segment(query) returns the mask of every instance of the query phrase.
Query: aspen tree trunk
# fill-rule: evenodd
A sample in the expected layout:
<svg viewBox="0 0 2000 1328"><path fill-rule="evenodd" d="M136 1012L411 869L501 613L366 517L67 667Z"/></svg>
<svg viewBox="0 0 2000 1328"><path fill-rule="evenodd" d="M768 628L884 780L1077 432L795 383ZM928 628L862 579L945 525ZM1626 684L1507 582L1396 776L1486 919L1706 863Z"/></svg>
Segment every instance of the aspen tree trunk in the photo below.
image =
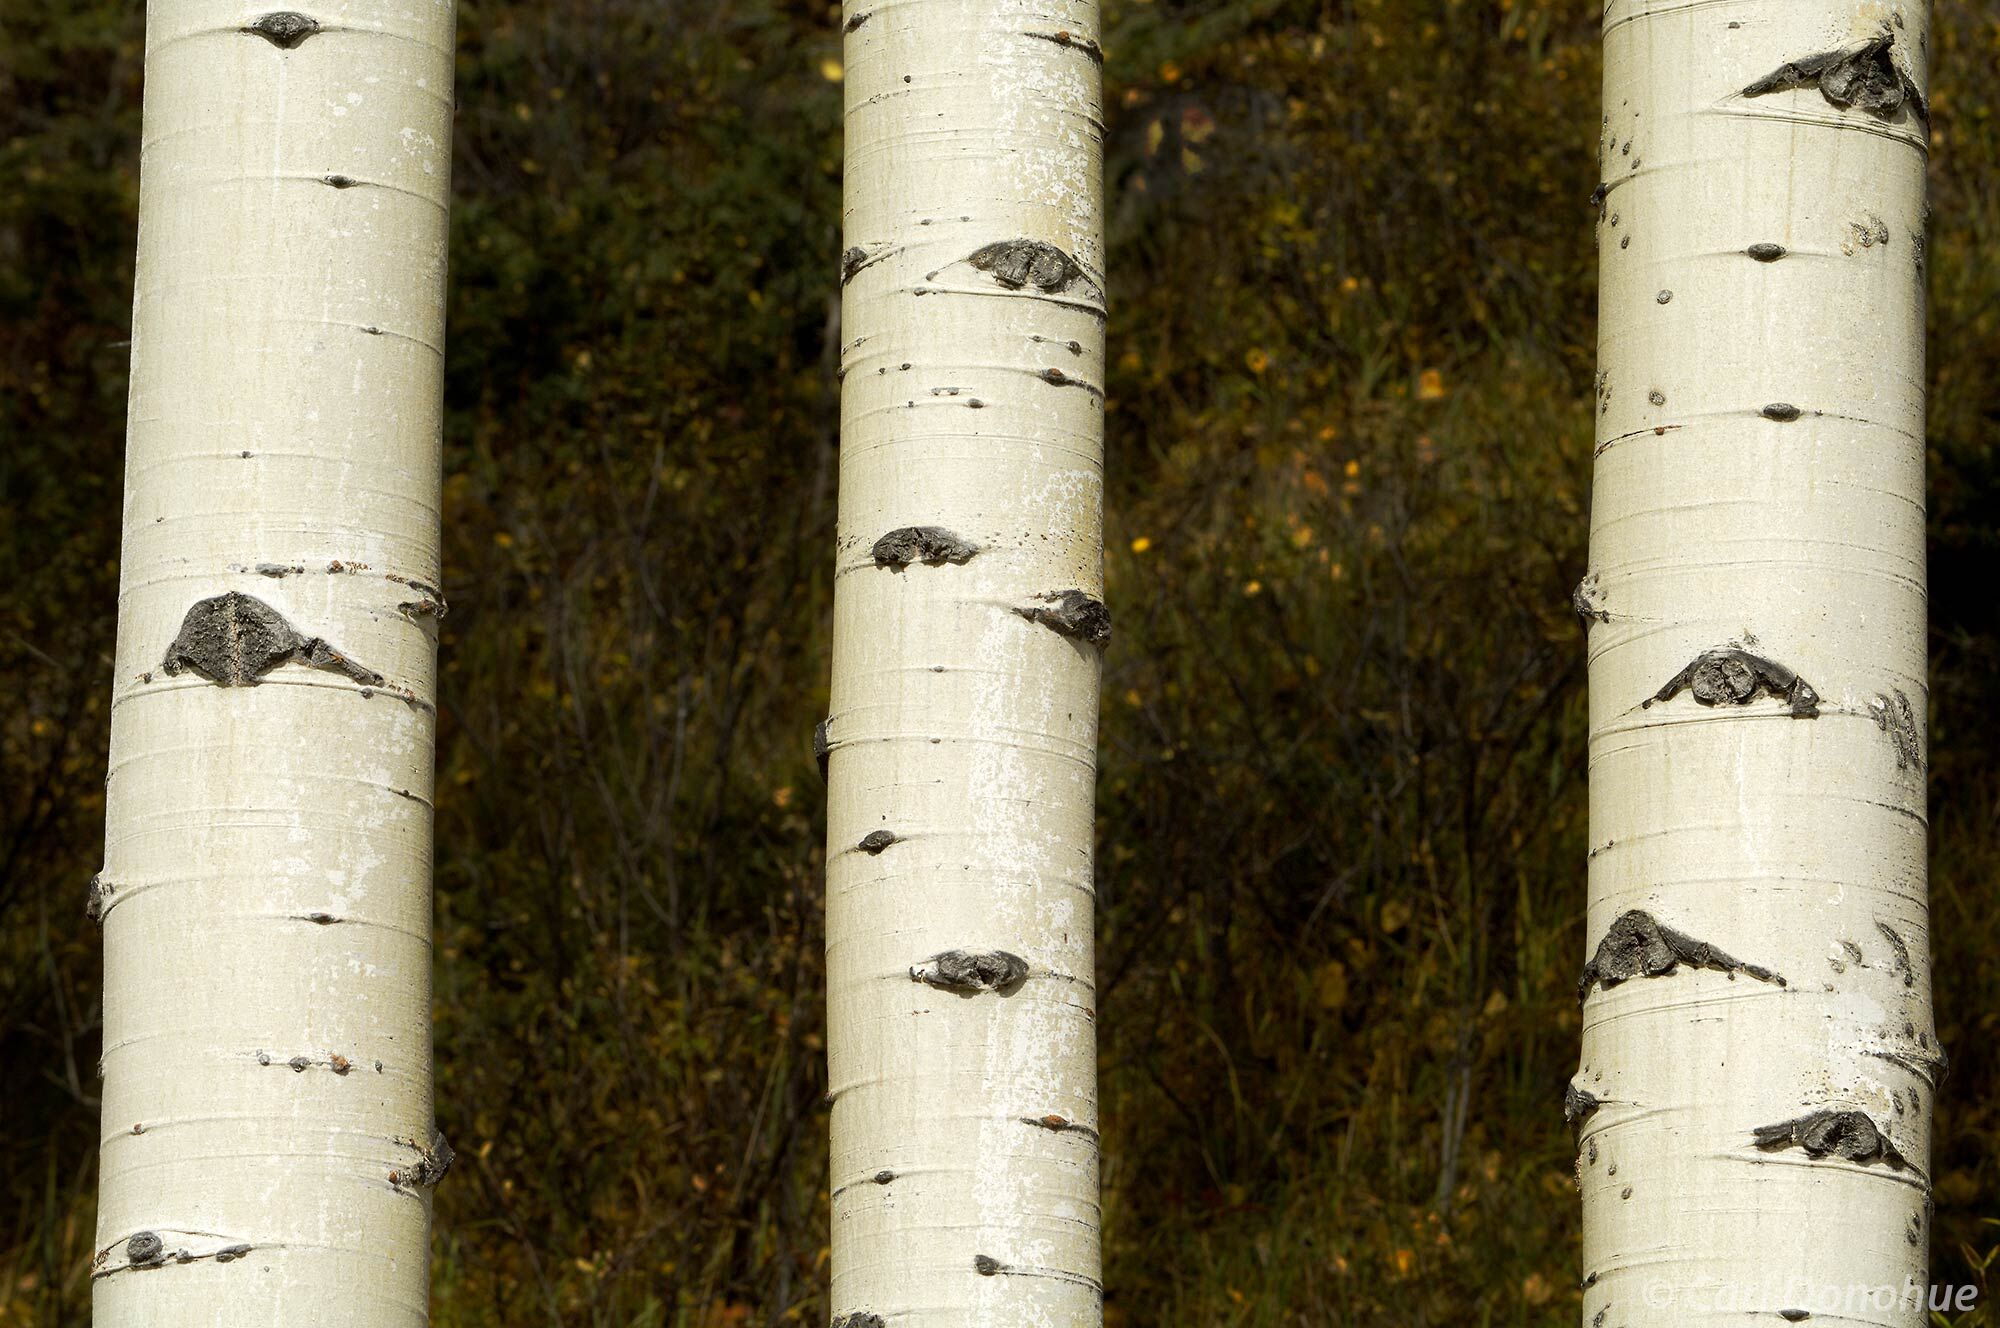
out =
<svg viewBox="0 0 2000 1328"><path fill-rule="evenodd" d="M430 1034L430 891L442 361L454 31L451 0L325 0L297 13L195 0L153 0L149 13L122 576L103 871L90 892L104 926L106 974L101 1179L94 1303L97 1328L239 1325L400 1326L426 1323L430 1189L451 1157L433 1122Z"/></svg>
<svg viewBox="0 0 2000 1328"><path fill-rule="evenodd" d="M1100 60L1093 0L850 0L846 12L846 134L842 444L832 703L819 745L829 764L828 929L833 1311L841 1328L1094 1324L1101 1321L1093 944L1093 809L1100 652L1111 628L1102 600L1101 499L1103 345Z"/></svg>
<svg viewBox="0 0 2000 1328"><path fill-rule="evenodd" d="M1691 1325L1813 1319L1911 1328L1925 1321L1930 1116L1943 1058L1932 1029L1926 888L1923 268L1926 10L1920 1L1737 0L1714 4L1611 0L1605 11L1600 363L1591 567L1576 600L1589 625L1591 848L1582 1063L1566 1105L1579 1130L1586 1324Z"/></svg>

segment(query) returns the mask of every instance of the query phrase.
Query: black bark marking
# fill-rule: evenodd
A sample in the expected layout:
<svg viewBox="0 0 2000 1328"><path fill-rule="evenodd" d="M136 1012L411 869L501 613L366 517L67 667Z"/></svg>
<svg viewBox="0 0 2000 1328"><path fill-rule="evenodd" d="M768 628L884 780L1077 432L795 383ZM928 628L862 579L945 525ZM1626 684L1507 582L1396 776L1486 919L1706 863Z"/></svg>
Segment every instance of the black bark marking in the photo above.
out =
<svg viewBox="0 0 2000 1328"><path fill-rule="evenodd" d="M1052 1113L1039 1117L1023 1117L1018 1119L1023 1123L1054 1133L1073 1133L1086 1136L1094 1140L1098 1138L1098 1133L1095 1129L1057 1114Z"/></svg>
<svg viewBox="0 0 2000 1328"><path fill-rule="evenodd" d="M101 922L105 913L108 909L115 887L105 882L101 873L92 876L88 883L85 907L86 917L92 921Z"/></svg>
<svg viewBox="0 0 2000 1328"><path fill-rule="evenodd" d="M388 1178L392 1185L405 1189L417 1187L434 1187L447 1174L457 1155L441 1131L434 1127L429 1145L425 1146L409 1139L400 1139L393 1141L415 1149L417 1156L416 1161L410 1165L391 1172Z"/></svg>
<svg viewBox="0 0 2000 1328"><path fill-rule="evenodd" d="M1912 707L1905 693L1898 688L1890 695L1879 695L1870 702L1876 726L1889 735L1895 749L1898 769L1924 770L1926 761L1922 736L1919 732Z"/></svg>
<svg viewBox="0 0 2000 1328"><path fill-rule="evenodd" d="M1785 987L1785 979L1766 968L1742 962L1709 944L1665 926L1644 911L1632 910L1620 915L1611 925L1581 975L1578 986L1579 1001L1586 997L1594 981L1608 989L1633 978L1667 976L1683 965L1725 972L1732 977L1739 972L1755 979Z"/></svg>
<svg viewBox="0 0 2000 1328"><path fill-rule="evenodd" d="M886 1322L881 1315L865 1311L853 1311L837 1315L831 1321L830 1328L886 1328Z"/></svg>
<svg viewBox="0 0 2000 1328"><path fill-rule="evenodd" d="M885 1186L893 1182L896 1178L896 1173L888 1169L881 1169L870 1178L876 1185Z"/></svg>
<svg viewBox="0 0 2000 1328"><path fill-rule="evenodd" d="M1799 1322L1807 1320L1811 1317L1810 1311L1799 1309L1786 1309L1778 1311L1780 1318L1790 1322Z"/></svg>
<svg viewBox="0 0 2000 1328"><path fill-rule="evenodd" d="M822 719L815 727L812 739L813 752L823 780L828 774L831 747L829 737L830 719Z"/></svg>
<svg viewBox="0 0 2000 1328"><path fill-rule="evenodd" d="M987 1255L979 1254L974 1257L973 1268L976 1273L982 1276L993 1276L1007 1270L1007 1266Z"/></svg>
<svg viewBox="0 0 2000 1328"><path fill-rule="evenodd" d="M857 846L860 850L871 855L878 855L891 845L899 841L899 837L887 830L876 830L863 837Z"/></svg>
<svg viewBox="0 0 2000 1328"><path fill-rule="evenodd" d="M442 597L427 595L417 600L398 603L398 610L411 619L428 616L440 620L448 615L449 607Z"/></svg>
<svg viewBox="0 0 2000 1328"><path fill-rule="evenodd" d="M1013 609L1020 616L1048 627L1060 634L1092 645L1105 646L1112 635L1109 609L1100 601L1080 590L1070 589L1038 596L1049 605Z"/></svg>
<svg viewBox="0 0 2000 1328"><path fill-rule="evenodd" d="M1584 624L1586 630L1595 623L1607 623L1611 621L1611 613L1602 605L1597 573L1591 572L1582 578L1572 592L1572 607Z"/></svg>
<svg viewBox="0 0 2000 1328"><path fill-rule="evenodd" d="M1674 293L1669 289L1661 289L1656 296L1656 302L1661 305L1665 305L1671 302Z"/></svg>
<svg viewBox="0 0 2000 1328"><path fill-rule="evenodd" d="M322 176L323 183L337 190L346 190L357 186L363 182L354 178L341 174L335 173Z"/></svg>
<svg viewBox="0 0 2000 1328"><path fill-rule="evenodd" d="M321 926L334 925L342 920L330 913L322 911L316 911L302 915L297 915L299 919Z"/></svg>
<svg viewBox="0 0 2000 1328"><path fill-rule="evenodd" d="M1564 1117L1566 1122L1572 1125L1579 1125L1600 1108L1602 1103L1595 1095L1571 1082L1565 1085L1564 1102Z"/></svg>
<svg viewBox="0 0 2000 1328"><path fill-rule="evenodd" d="M218 1263L229 1263L246 1256L253 1251L253 1246L247 1243L228 1246L216 1251L213 1256Z"/></svg>
<svg viewBox="0 0 2000 1328"><path fill-rule="evenodd" d="M1760 263L1773 263L1784 257L1788 251L1782 245L1772 242L1759 242L1750 245L1746 250L1747 255Z"/></svg>
<svg viewBox="0 0 2000 1328"><path fill-rule="evenodd" d="M1051 294L1066 292L1086 275L1073 256L1057 247L1041 241L1023 238L987 244L966 259L975 268L988 273L1002 286L1016 290L1029 287Z"/></svg>
<svg viewBox="0 0 2000 1328"><path fill-rule="evenodd" d="M1815 54L1787 63L1742 89L1742 96L1753 97L1792 88L1816 87L1829 103L1840 109L1857 108L1887 120L1908 104L1919 118L1928 119L1928 108L1913 79L1900 68L1891 55L1894 33L1886 27L1879 36L1860 45Z"/></svg>
<svg viewBox="0 0 2000 1328"><path fill-rule="evenodd" d="M979 547L948 529L935 526L912 526L891 530L876 541L871 550L871 557L878 567L901 569L918 562L928 566L938 566L948 563L963 565L979 552Z"/></svg>
<svg viewBox="0 0 2000 1328"><path fill-rule="evenodd" d="M1849 226L1853 241L1864 249L1878 244L1887 245L1890 239L1890 234L1886 224L1880 217L1870 214L1868 221L1850 221Z"/></svg>
<svg viewBox="0 0 2000 1328"><path fill-rule="evenodd" d="M1863 1111L1819 1111L1785 1122L1754 1128L1755 1146L1765 1151L1777 1151L1797 1146L1812 1160L1830 1156L1865 1164L1878 1159L1896 1170L1905 1167L1906 1161L1879 1127Z"/></svg>
<svg viewBox="0 0 2000 1328"><path fill-rule="evenodd" d="M311 1059L303 1055L297 1055L290 1059L287 1063L295 1073L303 1073L312 1065Z"/></svg>
<svg viewBox="0 0 2000 1328"><path fill-rule="evenodd" d="M262 37L281 49L292 49L321 30L320 24L308 16L292 11L277 11L260 17L240 31Z"/></svg>
<svg viewBox="0 0 2000 1328"><path fill-rule="evenodd" d="M867 251L859 246L850 246L842 255L840 270L841 285L846 285L867 264L868 256Z"/></svg>
<svg viewBox="0 0 2000 1328"><path fill-rule="evenodd" d="M1022 34L1029 38L1048 41L1059 46L1080 51L1096 64L1102 65L1104 58L1101 47L1093 40L1073 34L1066 30L1059 30L1052 33L1042 33L1032 32Z"/></svg>
<svg viewBox="0 0 2000 1328"><path fill-rule="evenodd" d="M1053 386L1078 388L1097 398L1102 399L1103 393L1101 389L1082 379L1069 374L1056 367L1049 367L1034 374L1036 378Z"/></svg>
<svg viewBox="0 0 2000 1328"><path fill-rule="evenodd" d="M1641 703L1643 709L1670 699L1683 689L1691 691L1696 701L1704 706L1750 704L1761 690L1788 702L1792 718L1817 718L1818 694L1805 680L1784 666L1734 647L1720 647L1703 653L1660 688L1654 696Z"/></svg>
<svg viewBox="0 0 2000 1328"><path fill-rule="evenodd" d="M854 32L866 23L872 16L873 10L858 13L850 17L843 26L843 34L850 34Z"/></svg>
<svg viewBox="0 0 2000 1328"><path fill-rule="evenodd" d="M164 1245L160 1237L152 1231L141 1231L130 1237L126 1245L127 1260L132 1266L142 1267L159 1263L164 1259Z"/></svg>
<svg viewBox="0 0 2000 1328"><path fill-rule="evenodd" d="M303 575L306 569L300 565L287 565L268 562L259 562L251 570L257 574L274 579L281 579L290 575Z"/></svg>
<svg viewBox="0 0 2000 1328"><path fill-rule="evenodd" d="M234 591L197 602L187 611L177 638L170 646L161 667L170 677L190 670L222 687L254 686L268 674L289 662L341 674L366 686L382 686L383 676L359 665L320 638L307 638L295 630L274 608L255 597Z"/></svg>
<svg viewBox="0 0 2000 1328"><path fill-rule="evenodd" d="M1029 968L1025 959L1006 951L975 951L952 950L937 954L908 969L912 981L967 995L990 992L1005 996L1017 992L1028 976Z"/></svg>
<svg viewBox="0 0 2000 1328"><path fill-rule="evenodd" d="M1896 930L1887 923L1877 920L1876 925L1879 931L1889 943L1893 956L1893 969L1901 976L1903 986L1909 988L1915 986L1915 976L1908 945Z"/></svg>
<svg viewBox="0 0 2000 1328"><path fill-rule="evenodd" d="M1761 408L1760 414L1766 418L1778 422L1794 422L1802 415L1801 409L1790 403L1778 402L1768 404Z"/></svg>

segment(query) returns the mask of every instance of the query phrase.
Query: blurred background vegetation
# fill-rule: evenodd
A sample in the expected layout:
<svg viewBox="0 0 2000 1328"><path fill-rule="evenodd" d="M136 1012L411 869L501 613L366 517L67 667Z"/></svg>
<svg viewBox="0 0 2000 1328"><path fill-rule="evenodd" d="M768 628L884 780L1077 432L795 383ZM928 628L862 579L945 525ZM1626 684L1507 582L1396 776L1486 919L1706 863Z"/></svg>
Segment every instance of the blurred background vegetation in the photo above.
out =
<svg viewBox="0 0 2000 1328"><path fill-rule="evenodd" d="M1110 255L1109 592L1120 630L1106 662L1099 856L1108 1318L1112 1324L1574 1324L1578 1218L1560 1090L1575 1064L1585 848L1582 637L1567 598L1585 563L1594 335L1597 25L1588 0L1109 0L1106 17ZM447 585L437 833L437 1111L461 1161L437 1195L434 1316L439 1327L823 1324L827 1272L821 990L822 793L809 736L826 703L835 458L840 59L837 9L800 0L461 0L447 441ZM0 1324L84 1324L97 1143L98 937L82 906L100 848L143 59L141 7L122 0L49 0L0 10L0 876ZM1994 120L2000 17L1981 0L1937 0L1934 56L1931 420L1936 991L1953 1072L1938 1112L1934 1281L1983 1283L2000 1220L2000 912L1984 892L2000 864L2000 628L1991 578L2000 546L2000 131Z"/></svg>

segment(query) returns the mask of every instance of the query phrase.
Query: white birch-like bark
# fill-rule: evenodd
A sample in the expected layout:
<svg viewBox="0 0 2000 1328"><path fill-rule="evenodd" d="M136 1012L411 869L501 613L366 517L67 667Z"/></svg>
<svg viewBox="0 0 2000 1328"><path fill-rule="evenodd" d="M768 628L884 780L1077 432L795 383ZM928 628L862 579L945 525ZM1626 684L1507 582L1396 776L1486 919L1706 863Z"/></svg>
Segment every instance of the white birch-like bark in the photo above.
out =
<svg viewBox="0 0 2000 1328"><path fill-rule="evenodd" d="M105 929L105 1048L95 1321L100 1328L299 1325L402 1328L427 1322L429 1192L450 1152L434 1131L430 1031L430 894L442 364L455 15L450 0L319 0L297 13L204 0L152 0L149 13L122 571L103 871L91 892Z"/></svg>
<svg viewBox="0 0 2000 1328"><path fill-rule="evenodd" d="M833 1321L844 1328L1077 1327L1101 1322L1092 863L1096 728L1104 617L1101 537L1103 362L1100 57L1093 0L849 0L845 18L846 135L842 438L832 700L821 743L829 761L828 942Z"/></svg>
<svg viewBox="0 0 2000 1328"><path fill-rule="evenodd" d="M1912 1328L1924 1322L1931 1110L1942 1059L1932 1024L1926 891L1923 277L1926 9L1920 1L1611 0L1605 12L1600 364L1591 565L1576 601L1589 622L1591 855L1582 1062L1567 1105L1579 1129L1585 1324L1696 1326L1796 1319Z"/></svg>

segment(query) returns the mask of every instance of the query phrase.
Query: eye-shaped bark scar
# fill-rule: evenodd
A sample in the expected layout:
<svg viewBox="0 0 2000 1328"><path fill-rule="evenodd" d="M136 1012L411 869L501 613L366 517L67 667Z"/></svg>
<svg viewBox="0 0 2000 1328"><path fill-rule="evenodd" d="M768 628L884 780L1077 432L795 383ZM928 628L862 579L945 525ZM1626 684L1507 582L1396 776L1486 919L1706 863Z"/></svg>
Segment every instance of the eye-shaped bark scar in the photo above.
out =
<svg viewBox="0 0 2000 1328"><path fill-rule="evenodd" d="M1583 1000L1594 982L1608 989L1633 978L1666 976L1675 972L1681 965L1749 976L1784 988L1786 979L1767 969L1738 960L1718 948L1662 924L1642 910L1631 910L1619 916L1609 927L1591 960L1586 965L1579 980L1578 999Z"/></svg>
<svg viewBox="0 0 2000 1328"><path fill-rule="evenodd" d="M930 957L907 970L913 981L966 995L989 992L1009 996L1019 989L1029 974L1029 965L1021 957L1005 951L975 952L951 950Z"/></svg>
<svg viewBox="0 0 2000 1328"><path fill-rule="evenodd" d="M279 11L263 15L240 30L245 33L260 36L282 49L291 49L321 30L321 25L309 16L291 11Z"/></svg>
<svg viewBox="0 0 2000 1328"><path fill-rule="evenodd" d="M1812 1160L1830 1156L1866 1164L1878 1160L1897 1170L1907 1166L1906 1160L1870 1117L1861 1111L1843 1110L1818 1112L1781 1123L1754 1128L1754 1143L1764 1151L1777 1151L1797 1146Z"/></svg>
<svg viewBox="0 0 2000 1328"><path fill-rule="evenodd" d="M1091 285L1084 270L1075 258L1060 248L1042 241L1023 238L996 242L982 247L969 255L966 261L1007 289L1018 290L1030 287L1047 294L1065 293L1081 283L1087 287Z"/></svg>
<svg viewBox="0 0 2000 1328"><path fill-rule="evenodd" d="M1802 678L1781 664L1733 647L1721 647L1704 652L1642 704L1642 709L1670 699L1686 688L1698 703L1708 705L1747 705L1762 691L1788 702L1792 718L1817 718L1819 694Z"/></svg>
<svg viewBox="0 0 2000 1328"><path fill-rule="evenodd" d="M1092 645L1103 646L1109 643L1112 628L1110 612L1102 602L1078 589L1068 589L1039 596L1046 604L1012 610L1020 616L1048 627L1060 634Z"/></svg>
<svg viewBox="0 0 2000 1328"><path fill-rule="evenodd" d="M1913 79L1897 64L1890 53L1894 43L1893 32L1885 28L1879 36L1860 45L1820 53L1787 63L1741 90L1744 97L1754 97L1792 88L1817 87L1828 102L1839 108L1857 108L1888 119L1908 103L1918 117L1928 120L1928 109Z"/></svg>
<svg viewBox="0 0 2000 1328"><path fill-rule="evenodd" d="M979 551L978 546L947 529L935 526L911 526L892 530L880 537L871 548L871 557L877 566L900 570L914 563L937 567L947 563L963 565Z"/></svg>
<svg viewBox="0 0 2000 1328"><path fill-rule="evenodd" d="M303 636L269 604L252 596L233 591L195 603L185 614L179 633L168 649L160 668L170 676L189 670L223 687L253 686L279 667L291 662L336 673L369 687L384 685L384 676L358 664L320 638Z"/></svg>

